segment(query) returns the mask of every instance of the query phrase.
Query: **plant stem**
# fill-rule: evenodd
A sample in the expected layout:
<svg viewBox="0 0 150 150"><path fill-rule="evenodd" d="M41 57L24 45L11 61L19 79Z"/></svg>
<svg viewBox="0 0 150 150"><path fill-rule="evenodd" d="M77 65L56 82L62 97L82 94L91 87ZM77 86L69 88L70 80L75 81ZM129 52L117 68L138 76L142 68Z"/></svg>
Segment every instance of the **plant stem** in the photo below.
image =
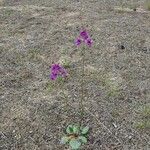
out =
<svg viewBox="0 0 150 150"><path fill-rule="evenodd" d="M85 60L85 47L83 47L82 52L82 69L81 82L81 98L79 106L80 104L80 111L81 115L80 113L81 116L80 121L80 126L82 124L84 112L84 108L83 104L84 100L84 74Z"/></svg>
<svg viewBox="0 0 150 150"><path fill-rule="evenodd" d="M68 97L66 96L64 87L62 85L64 84L62 83L61 87L63 90L62 91L62 95L64 99L65 107L64 105L64 110L68 115Z"/></svg>
<svg viewBox="0 0 150 150"><path fill-rule="evenodd" d="M64 99L65 104L64 109L64 110L68 115L68 99L64 92L62 92Z"/></svg>

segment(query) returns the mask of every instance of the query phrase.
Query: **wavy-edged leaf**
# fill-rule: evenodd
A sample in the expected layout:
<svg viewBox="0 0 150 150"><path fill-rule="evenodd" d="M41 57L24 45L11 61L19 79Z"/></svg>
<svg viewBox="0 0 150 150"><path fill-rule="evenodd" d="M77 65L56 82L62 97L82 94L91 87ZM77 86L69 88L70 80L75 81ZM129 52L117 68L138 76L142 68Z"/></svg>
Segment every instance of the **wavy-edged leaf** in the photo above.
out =
<svg viewBox="0 0 150 150"><path fill-rule="evenodd" d="M87 143L87 138L83 136L79 136L78 138L81 142L82 143Z"/></svg>
<svg viewBox="0 0 150 150"><path fill-rule="evenodd" d="M89 129L89 127L87 126L83 128L81 133L83 134L83 135L88 133Z"/></svg>
<svg viewBox="0 0 150 150"><path fill-rule="evenodd" d="M79 127L77 126L73 126L73 132L74 134L78 134L79 132Z"/></svg>
<svg viewBox="0 0 150 150"><path fill-rule="evenodd" d="M80 148L81 144L81 142L76 139L72 139L72 141L71 139L69 143L70 147L74 150L78 150Z"/></svg>

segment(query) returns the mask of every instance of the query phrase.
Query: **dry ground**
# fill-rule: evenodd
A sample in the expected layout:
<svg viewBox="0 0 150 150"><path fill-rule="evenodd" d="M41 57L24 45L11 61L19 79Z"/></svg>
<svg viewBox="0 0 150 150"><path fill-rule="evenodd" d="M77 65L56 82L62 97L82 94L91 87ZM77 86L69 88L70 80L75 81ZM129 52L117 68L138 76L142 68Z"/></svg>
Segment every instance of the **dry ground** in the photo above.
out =
<svg viewBox="0 0 150 150"><path fill-rule="evenodd" d="M80 63L81 63L79 51L73 44L75 38L79 33L80 27L85 27L90 31L94 44L92 48L86 50L86 65L85 69L86 73L85 96L85 110L84 125L88 125L91 129L87 145L80 148L83 150L150 150L150 90L150 12L145 4L149 1L139 0L123 0L44 0L0 0L0 56L1 60L0 69L1 82L0 91L1 96L0 103L0 150L64 150L69 148L60 144L60 139L64 133L66 125L72 123L78 123L79 119L78 114L79 109L78 104L80 92ZM66 58L69 75L68 80L60 84L59 82L54 83L49 80L49 66L54 62L62 61ZM65 92L69 106L66 113L64 105L64 98L61 92ZM136 7L136 11L132 10Z"/></svg>

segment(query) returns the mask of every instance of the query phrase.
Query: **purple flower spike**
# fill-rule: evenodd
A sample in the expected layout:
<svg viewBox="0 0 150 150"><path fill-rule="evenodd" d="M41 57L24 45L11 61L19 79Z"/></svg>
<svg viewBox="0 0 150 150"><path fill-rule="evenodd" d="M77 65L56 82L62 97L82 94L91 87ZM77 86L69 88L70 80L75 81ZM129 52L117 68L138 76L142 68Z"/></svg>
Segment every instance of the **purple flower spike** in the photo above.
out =
<svg viewBox="0 0 150 150"><path fill-rule="evenodd" d="M87 46L91 47L93 43L93 42L88 33L86 30L82 30L80 33L79 37L76 39L75 44L77 46L79 46L83 41Z"/></svg>
<svg viewBox="0 0 150 150"><path fill-rule="evenodd" d="M89 37L88 32L85 30L84 30L80 32L80 36L84 39L82 40L87 40Z"/></svg>
<svg viewBox="0 0 150 150"><path fill-rule="evenodd" d="M75 45L79 46L81 43L82 42L80 38L77 38L75 42Z"/></svg>
<svg viewBox="0 0 150 150"><path fill-rule="evenodd" d="M50 79L53 80L57 79L58 76L65 77L67 76L67 71L59 64L52 64L51 69Z"/></svg>

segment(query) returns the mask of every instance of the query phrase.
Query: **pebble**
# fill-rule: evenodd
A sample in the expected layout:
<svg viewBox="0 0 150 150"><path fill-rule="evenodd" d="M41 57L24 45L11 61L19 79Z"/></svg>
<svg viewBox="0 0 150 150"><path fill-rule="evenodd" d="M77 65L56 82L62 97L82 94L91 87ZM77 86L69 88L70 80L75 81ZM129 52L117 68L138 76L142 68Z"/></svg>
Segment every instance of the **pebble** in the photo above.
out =
<svg viewBox="0 0 150 150"><path fill-rule="evenodd" d="M114 123L112 123L115 128L117 128L117 125Z"/></svg>

